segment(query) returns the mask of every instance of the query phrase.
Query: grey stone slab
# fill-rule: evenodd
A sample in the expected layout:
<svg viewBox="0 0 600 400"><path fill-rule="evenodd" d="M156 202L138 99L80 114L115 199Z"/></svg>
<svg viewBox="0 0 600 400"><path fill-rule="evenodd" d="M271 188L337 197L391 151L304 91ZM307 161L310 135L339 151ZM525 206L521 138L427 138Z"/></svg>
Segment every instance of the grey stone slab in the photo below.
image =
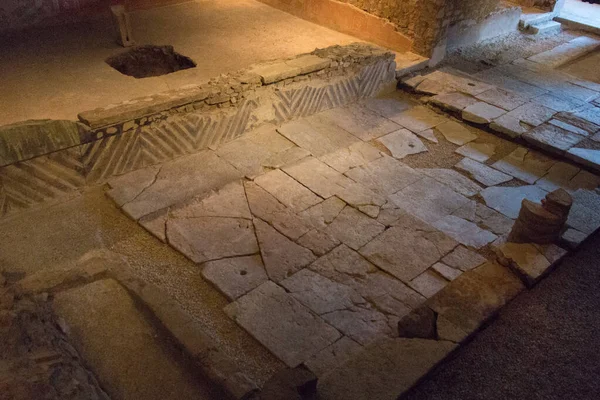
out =
<svg viewBox="0 0 600 400"><path fill-rule="evenodd" d="M426 168L422 169L417 169L418 172L436 180L437 181L448 186L464 196L470 197L480 192L483 188L468 178L454 170L450 169L434 168Z"/></svg>
<svg viewBox="0 0 600 400"><path fill-rule="evenodd" d="M223 187L211 192L205 196L201 196L171 209L170 212L170 217L177 218L220 217L243 218L248 219L252 219L243 185L241 181L236 181L226 185Z"/></svg>
<svg viewBox="0 0 600 400"><path fill-rule="evenodd" d="M569 228L562 234L561 239L568 247L568 248L575 249L588 237L588 235L575 229Z"/></svg>
<svg viewBox="0 0 600 400"><path fill-rule="evenodd" d="M476 103L477 103L477 99L465 94L458 92L454 92L450 93L446 93L437 95L432 97L428 99L428 103L435 105L441 108L455 112L460 112L465 108Z"/></svg>
<svg viewBox="0 0 600 400"><path fill-rule="evenodd" d="M600 150L573 147L568 150L566 154L567 158L573 160L589 167L597 171L600 171Z"/></svg>
<svg viewBox="0 0 600 400"><path fill-rule="evenodd" d="M418 136L427 140L433 143L438 143L438 140L433 130L434 129L429 129L417 133Z"/></svg>
<svg viewBox="0 0 600 400"><path fill-rule="evenodd" d="M476 95L492 88L493 86L482 82L471 79L461 71L448 67L444 67L427 75L427 78L437 81L450 88L454 91L461 92L472 95Z"/></svg>
<svg viewBox="0 0 600 400"><path fill-rule="evenodd" d="M267 222L280 232L293 240L297 239L312 229L310 221L306 221L302 218L294 213L263 189L253 182L244 182L246 195L250 209L253 215Z"/></svg>
<svg viewBox="0 0 600 400"><path fill-rule="evenodd" d="M397 98L395 97L377 97L364 100L363 104L369 109L374 112L386 118L391 119L398 116L405 111L415 106L415 102Z"/></svg>
<svg viewBox="0 0 600 400"><path fill-rule="evenodd" d="M534 202L539 202L546 196L547 192L534 185L528 185L530 186L512 187L491 187L487 188L480 193L486 203L490 208L494 209L508 217L513 219L517 219L521 206L522 200L527 199Z"/></svg>
<svg viewBox="0 0 600 400"><path fill-rule="evenodd" d="M380 151L369 143L361 142L350 145L349 147L319 157L319 159L340 173L344 173L351 169L364 165L371 161L375 160L381 157Z"/></svg>
<svg viewBox="0 0 600 400"><path fill-rule="evenodd" d="M532 126L538 126L551 119L556 112L535 102L529 102L511 111L506 114L507 116L512 117L516 119Z"/></svg>
<svg viewBox="0 0 600 400"><path fill-rule="evenodd" d="M411 308L395 298L389 294L385 294L385 295L373 298L372 301L376 308L389 315L392 315L401 318L410 313L411 312Z"/></svg>
<svg viewBox="0 0 600 400"><path fill-rule="evenodd" d="M438 262L432 266L432 269L449 281L452 281L462 274L462 271L459 269L451 267L441 262Z"/></svg>
<svg viewBox="0 0 600 400"><path fill-rule="evenodd" d="M547 151L557 153L562 153L568 150L582 141L584 137L570 132L556 126L548 124L543 124L524 134L522 136L524 140Z"/></svg>
<svg viewBox="0 0 600 400"><path fill-rule="evenodd" d="M543 89L514 78L509 74L507 74L495 67L475 74L474 76L479 79L484 80L485 82L493 84L497 86L517 93L524 97L531 98L538 96L547 92L547 90Z"/></svg>
<svg viewBox="0 0 600 400"><path fill-rule="evenodd" d="M293 242L278 232L271 226L259 219L255 219L254 224L263 260L267 274L272 281L279 282L295 273L299 270L313 262L316 258L311 251Z"/></svg>
<svg viewBox="0 0 600 400"><path fill-rule="evenodd" d="M492 242L497 239L497 236L490 232L479 227L475 224L466 220L453 215L449 215L433 223L433 226L443 232L457 241L461 244L479 249Z"/></svg>
<svg viewBox="0 0 600 400"><path fill-rule="evenodd" d="M438 125L436 128L448 141L454 144L461 146L478 138L478 136L472 132L465 126L455 121L448 121Z"/></svg>
<svg viewBox="0 0 600 400"><path fill-rule="evenodd" d="M523 181L529 184L533 184L539 179L547 173L550 168L554 165L556 161L540 153L529 150L523 147L519 147L504 158L492 164L492 167Z"/></svg>
<svg viewBox="0 0 600 400"><path fill-rule="evenodd" d="M329 374L319 382L318 389L322 400L363 400L367 399L392 400L411 387L424 375L454 349L456 345L450 342L420 339L390 338L375 343L353 357L341 367Z"/></svg>
<svg viewBox="0 0 600 400"><path fill-rule="evenodd" d="M567 222L568 226L586 234L590 234L596 231L600 225L600 204L598 201L598 196L593 194L591 191L579 190L572 194L574 202L569 214Z"/></svg>
<svg viewBox="0 0 600 400"><path fill-rule="evenodd" d="M386 147L394 158L401 159L412 154L416 154L429 151L423 143L417 136L407 129L400 129L379 138L378 141Z"/></svg>
<svg viewBox="0 0 600 400"><path fill-rule="evenodd" d="M242 173L229 164L218 157L211 151L203 151L199 153L179 158L163 164L158 172L154 181L134 198L123 206L123 211L136 220L145 215L213 190L242 177ZM115 183L114 189L119 189L118 184Z"/></svg>
<svg viewBox="0 0 600 400"><path fill-rule="evenodd" d="M356 354L361 351L363 347L348 337L344 336L339 340L321 351L304 363L312 373L313 372L317 377L321 378L343 364Z"/></svg>
<svg viewBox="0 0 600 400"><path fill-rule="evenodd" d="M462 117L464 120L479 124L488 124L492 122L492 121L506 113L506 111L498 107L496 107L485 102L479 102L465 108L462 112Z"/></svg>
<svg viewBox="0 0 600 400"><path fill-rule="evenodd" d="M354 278L366 279L369 273L376 271L375 267L355 251L344 245L340 245L329 253L321 257L308 267L321 275L336 281L350 285ZM388 292L383 292L382 295Z"/></svg>
<svg viewBox="0 0 600 400"><path fill-rule="evenodd" d="M424 221L431 223L451 214L469 201L467 198L435 180L428 177L425 177L404 189L388 197L398 207L414 215Z"/></svg>
<svg viewBox="0 0 600 400"><path fill-rule="evenodd" d="M347 172L346 176L379 194L385 195L394 193L402 189L420 179L421 175L405 164L390 157L383 157L361 167L355 168Z"/></svg>
<svg viewBox="0 0 600 400"><path fill-rule="evenodd" d="M399 116L390 117L393 121L415 133L430 129L446 121L446 118L423 106L417 106L401 113Z"/></svg>
<svg viewBox="0 0 600 400"><path fill-rule="evenodd" d="M169 244L197 263L229 257L240 256L255 254L259 251L251 220L236 218L202 217L196 218L168 219L166 223L166 236Z"/></svg>
<svg viewBox="0 0 600 400"><path fill-rule="evenodd" d="M324 231L324 232L337 239L351 248L357 250L379 234L384 231L385 226L371 218L351 207L346 207Z"/></svg>
<svg viewBox="0 0 600 400"><path fill-rule="evenodd" d="M476 96L476 98L482 101L505 110L510 111L528 102L529 100L528 98L519 94L515 92L505 90L498 88L494 88L487 91L481 93Z"/></svg>
<svg viewBox="0 0 600 400"><path fill-rule="evenodd" d="M0 127L0 167L36 157L41 155L76 146L80 144L80 131L85 133L85 127L75 122L58 120L28 120L30 121L21 122Z"/></svg>
<svg viewBox="0 0 600 400"><path fill-rule="evenodd" d="M548 93L532 99L537 103L557 112L566 112L575 110L586 103L583 101L563 95L556 93Z"/></svg>
<svg viewBox="0 0 600 400"><path fill-rule="evenodd" d="M347 147L360 140L343 129L329 122L323 117L316 115L311 117L289 122L277 128L278 132L297 145L311 152L313 155L318 157Z"/></svg>
<svg viewBox="0 0 600 400"><path fill-rule="evenodd" d="M376 206L371 205L367 205L365 206L360 206L359 205L358 210L365 214L374 219L377 219L380 212L380 208Z"/></svg>
<svg viewBox="0 0 600 400"><path fill-rule="evenodd" d="M431 228L427 231L413 229L398 226L390 228L376 238L361 249L360 253L376 265L392 275L405 282L409 282L436 262L444 255L455 247L457 243L443 234L437 233Z"/></svg>
<svg viewBox="0 0 600 400"><path fill-rule="evenodd" d="M456 91L454 90L456 89L451 86L437 80L431 79L426 78L415 87L415 92L419 94L432 95L438 95Z"/></svg>
<svg viewBox="0 0 600 400"><path fill-rule="evenodd" d="M284 205L296 212L302 211L322 201L322 199L279 169L277 169L255 178L254 182L260 186L280 201Z"/></svg>
<svg viewBox="0 0 600 400"><path fill-rule="evenodd" d="M600 43L597 39L585 36L580 36L568 42L541 53L535 55L528 58L528 60L551 67L557 67L567 62L585 54L590 51L598 47Z"/></svg>
<svg viewBox="0 0 600 400"><path fill-rule="evenodd" d="M470 250L463 246L458 246L450 253L443 258L442 257L442 262L454 268L458 269L462 271L468 271L473 269L481 265L487 261L484 257L475 252Z"/></svg>
<svg viewBox="0 0 600 400"><path fill-rule="evenodd" d="M206 263L202 271L202 276L213 284L232 301L252 290L268 280L260 255L252 255L254 256L228 258L220 260L212 261Z"/></svg>
<svg viewBox="0 0 600 400"><path fill-rule="evenodd" d="M495 154L495 150L496 146L490 143L477 143L471 142L458 148L455 152L464 156L472 159L479 162L483 163Z"/></svg>
<svg viewBox="0 0 600 400"><path fill-rule="evenodd" d="M585 130L558 119L551 119L548 123L552 125L556 126L570 132L583 136L589 136L590 132L588 132Z"/></svg>
<svg viewBox="0 0 600 400"><path fill-rule="evenodd" d="M474 223L483 228L492 232L497 235L503 235L509 233L514 223L513 220L486 206L475 201L471 201L453 213L453 215L467 220Z"/></svg>
<svg viewBox="0 0 600 400"><path fill-rule="evenodd" d="M339 332L311 312L282 288L271 282L265 282L260 286L224 308L226 314L233 319L288 366L293 368L305 361L340 338Z"/></svg>
<svg viewBox="0 0 600 400"><path fill-rule="evenodd" d="M530 127L524 123L522 123L519 119L505 114L490 123L489 127L493 130L500 133L504 134L512 138L516 138L519 137L530 129Z"/></svg>
<svg viewBox="0 0 600 400"><path fill-rule="evenodd" d="M600 126L578 116L573 113L566 112L562 112L555 115L555 119L563 122L585 131L589 135L582 135L584 136L588 136L600 131ZM569 131L573 131L571 129L563 128Z"/></svg>
<svg viewBox="0 0 600 400"><path fill-rule="evenodd" d="M264 172L264 162L292 148L297 148L293 143L278 133L273 125L268 124L235 140L229 142L219 147L216 151L217 155L226 160L247 176L254 176Z"/></svg>
<svg viewBox="0 0 600 400"><path fill-rule="evenodd" d="M331 122L362 140L367 141L377 138L400 128L400 126L392 121L379 115L368 108L361 105L355 104L326 111L320 115L327 117ZM406 109L403 103L397 102L390 100L397 104L400 111L398 113ZM387 109L382 105L380 112L386 114ZM372 99L371 104L377 104L377 99ZM390 115L394 115L393 110Z"/></svg>
<svg viewBox="0 0 600 400"><path fill-rule="evenodd" d="M512 177L476 161L468 158L464 158L454 166L459 170L467 173L478 182L486 186L494 186L512 180Z"/></svg>
<svg viewBox="0 0 600 400"><path fill-rule="evenodd" d="M362 345L366 345L378 339L392 335L391 329L388 323L388 318L382 313L372 308L360 307L356 306L349 309L344 309L335 311L321 316L324 320L336 328L345 335Z"/></svg>
<svg viewBox="0 0 600 400"><path fill-rule="evenodd" d="M292 296L315 313L321 315L340 310L348 309L357 304L365 304L366 300L359 295L355 290L348 286L328 279L309 269L304 269L283 280L279 284L286 289Z"/></svg>
<svg viewBox="0 0 600 400"><path fill-rule="evenodd" d="M596 125L600 125L600 107L598 107L590 106L574 114L576 116L583 119Z"/></svg>
<svg viewBox="0 0 600 400"><path fill-rule="evenodd" d="M427 298L431 297L444 288L444 287L450 282L435 272L427 270L415 278L410 282L410 286L417 291Z"/></svg>

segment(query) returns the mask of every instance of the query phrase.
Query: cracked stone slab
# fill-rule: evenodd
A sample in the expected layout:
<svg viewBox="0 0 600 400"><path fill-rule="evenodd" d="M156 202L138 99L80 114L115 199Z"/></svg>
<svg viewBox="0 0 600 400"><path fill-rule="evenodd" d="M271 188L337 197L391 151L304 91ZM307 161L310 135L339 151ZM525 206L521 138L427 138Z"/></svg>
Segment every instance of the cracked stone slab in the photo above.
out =
<svg viewBox="0 0 600 400"><path fill-rule="evenodd" d="M530 102L523 105L511 111L506 114L507 116L512 117L518 120L535 127L538 126L551 119L556 112L553 110L543 106L534 102Z"/></svg>
<svg viewBox="0 0 600 400"><path fill-rule="evenodd" d="M237 181L228 184L223 187L216 190L212 191L205 196L199 196L181 205L174 207L170 210L170 217L177 218L219 217L241 218L250 219L252 218L248 205L243 185L241 181Z"/></svg>
<svg viewBox="0 0 600 400"><path fill-rule="evenodd" d="M334 237L351 248L357 250L379 234L384 231L385 226L355 209L351 207L346 207L324 231L331 236Z"/></svg>
<svg viewBox="0 0 600 400"><path fill-rule="evenodd" d="M410 286L417 291L427 298L431 297L444 288L449 282L444 278L431 270L427 270L415 278L410 282Z"/></svg>
<svg viewBox="0 0 600 400"><path fill-rule="evenodd" d="M388 323L388 318L382 313L374 309L359 306L355 306L348 309L338 310L322 315L322 318L345 335L362 345L366 345L378 339L391 335L391 329Z"/></svg>
<svg viewBox="0 0 600 400"><path fill-rule="evenodd" d="M519 94L515 92L505 90L498 88L494 88L476 95L476 98L482 101L505 110L510 111L528 102L529 100L528 98Z"/></svg>
<svg viewBox="0 0 600 400"><path fill-rule="evenodd" d="M169 244L193 261L197 263L229 257L248 255L258 253L258 247L251 220L236 218L206 217L195 218L168 219L166 223L166 234Z"/></svg>
<svg viewBox="0 0 600 400"><path fill-rule="evenodd" d="M561 94L555 94L548 93L532 99L537 103L557 112L566 112L575 110L585 104L585 102L567 95Z"/></svg>
<svg viewBox="0 0 600 400"><path fill-rule="evenodd" d="M524 140L544 150L555 153L561 154L581 142L585 137L575 134L556 126L549 124L543 124L524 134L522 136Z"/></svg>
<svg viewBox="0 0 600 400"><path fill-rule="evenodd" d="M458 269L462 271L468 271L473 269L481 265L487 261L486 258L473 251L470 250L463 246L458 246L449 254L442 258L442 262L454 268Z"/></svg>
<svg viewBox="0 0 600 400"><path fill-rule="evenodd" d="M572 133L577 134L583 136L589 136L590 132L587 131L581 128L563 121L559 119L551 119L551 120L547 122L552 125L556 126Z"/></svg>
<svg viewBox="0 0 600 400"><path fill-rule="evenodd" d="M253 215L258 218L267 222L280 232L293 240L297 239L311 230L311 225L305 221L282 204L267 192L253 182L245 182L244 185L249 207Z"/></svg>
<svg viewBox="0 0 600 400"><path fill-rule="evenodd" d="M365 304L366 300L350 287L340 283L328 279L309 269L303 269L279 283L284 287L292 296L318 315L322 315L336 311L348 309L358 304Z"/></svg>
<svg viewBox="0 0 600 400"><path fill-rule="evenodd" d="M401 129L378 138L378 141L386 147L394 158L401 159L409 155L429 151L423 143L417 136L407 129Z"/></svg>
<svg viewBox="0 0 600 400"><path fill-rule="evenodd" d="M379 194L386 195L394 193L404 188L422 178L420 174L410 167L403 163L390 157L382 157L361 167L355 168L347 172L346 176Z"/></svg>
<svg viewBox="0 0 600 400"><path fill-rule="evenodd" d="M363 104L370 110L386 118L391 119L399 115L403 112L413 107L415 103L414 102L392 97L377 97L364 100L362 104Z"/></svg>
<svg viewBox="0 0 600 400"><path fill-rule="evenodd" d="M264 162L276 156L280 156L284 153L293 148L297 148L293 143L278 133L273 125L268 124L237 139L229 142L219 147L216 151L217 155L226 160L247 176L255 176L264 172Z"/></svg>
<svg viewBox="0 0 600 400"><path fill-rule="evenodd" d="M381 157L380 151L368 143L360 142L351 145L347 148L342 149L335 152L324 155L319 159L340 173L344 173L353 168L355 168L366 164Z"/></svg>
<svg viewBox="0 0 600 400"><path fill-rule="evenodd" d="M450 169L434 168L425 168L416 170L418 172L436 180L437 181L448 186L464 196L470 197L480 192L483 188L468 178L454 170Z"/></svg>
<svg viewBox="0 0 600 400"><path fill-rule="evenodd" d="M279 169L276 169L258 177L253 181L259 185L287 207L297 212L302 211L322 201L322 199Z"/></svg>
<svg viewBox="0 0 600 400"><path fill-rule="evenodd" d="M396 399L398 395L413 386L416 382L455 348L456 344L450 342L419 339L393 338L387 338L372 344L346 362L343 366L333 371L319 381L318 391L323 400L363 400L367 399L390 400Z"/></svg>
<svg viewBox="0 0 600 400"><path fill-rule="evenodd" d="M553 265L535 245L528 243L515 243L505 242L494 248L500 263L517 271L521 275L528 286L532 285Z"/></svg>
<svg viewBox="0 0 600 400"><path fill-rule="evenodd" d="M465 157L454 166L459 170L463 171L470 175L475 180L485 186L494 186L512 180L512 176L496 170L486 165Z"/></svg>
<svg viewBox="0 0 600 400"><path fill-rule="evenodd" d="M453 215L449 215L433 223L433 226L443 232L457 241L461 244L479 249L483 247L497 239L497 236L490 232L482 229L475 224L466 220Z"/></svg>
<svg viewBox="0 0 600 400"><path fill-rule="evenodd" d="M225 313L234 320L289 367L293 368L305 361L339 339L341 335L337 330L312 313L285 290L269 280L224 308Z"/></svg>
<svg viewBox="0 0 600 400"><path fill-rule="evenodd" d="M449 281L452 281L462 274L462 271L459 269L451 267L441 262L438 262L432 266L432 269Z"/></svg>
<svg viewBox="0 0 600 400"><path fill-rule="evenodd" d="M351 339L345 336L344 335L341 339L322 350L314 356L304 363L317 377L323 377L339 366L343 364L356 354L361 351L363 347Z"/></svg>
<svg viewBox="0 0 600 400"><path fill-rule="evenodd" d="M288 165L293 164L311 155L309 151L300 147L294 146L282 152L274 154L269 157L262 162L262 167L269 169L282 168ZM256 175L251 175L250 178L254 177Z"/></svg>
<svg viewBox="0 0 600 400"><path fill-rule="evenodd" d="M527 199L533 202L539 203L546 196L547 192L534 185L528 185L530 186L512 187L490 187L485 189L480 193L485 201L487 206L501 213L510 218L515 219L518 217L521 206L522 200Z"/></svg>
<svg viewBox="0 0 600 400"><path fill-rule="evenodd" d="M491 122L489 126L492 130L506 135L511 138L516 138L527 132L531 128L524 123L522 123L519 119L505 114Z"/></svg>
<svg viewBox="0 0 600 400"><path fill-rule="evenodd" d="M278 128L278 132L297 145L311 152L314 156L319 157L346 147L360 140L343 129L338 127L334 124L328 123L327 119L318 115L286 123Z"/></svg>
<svg viewBox="0 0 600 400"><path fill-rule="evenodd" d="M207 262L202 271L203 277L217 287L230 300L234 300L252 290L268 280L260 255L253 255L245 257L237 257Z"/></svg>
<svg viewBox="0 0 600 400"><path fill-rule="evenodd" d="M533 184L547 173L550 168L554 165L556 161L540 153L529 150L523 147L519 147L502 159L492 164L492 167L525 182L529 184Z"/></svg>
<svg viewBox="0 0 600 400"><path fill-rule="evenodd" d="M485 102L479 102L465 108L462 112L462 117L464 120L479 124L488 124L492 122L492 121L506 113L506 111L498 107L492 105Z"/></svg>
<svg viewBox="0 0 600 400"><path fill-rule="evenodd" d="M359 250L360 254L385 271L405 282L409 282L436 262L443 256L457 245L455 241L444 234L422 223L413 227L396 226L390 228Z"/></svg>
<svg viewBox="0 0 600 400"><path fill-rule="evenodd" d="M429 129L417 133L417 137L418 136L427 140L433 143L438 143L438 140L434 133L433 129Z"/></svg>
<svg viewBox="0 0 600 400"><path fill-rule="evenodd" d="M302 236L298 239L297 243L302 246L310 250L318 256L322 256L330 251L340 244L340 241L328 234L317 229L313 229Z"/></svg>
<svg viewBox="0 0 600 400"><path fill-rule="evenodd" d="M150 166L152 167L143 168L108 180L108 184L111 189L107 191L107 195L115 202L117 206L121 207L125 204L133 200L148 187L154 182L160 169L160 166Z"/></svg>
<svg viewBox="0 0 600 400"><path fill-rule="evenodd" d="M452 213L470 201L467 198L435 180L427 177L420 180L400 191L388 197L398 207L414 215L424 221L429 223L434 222Z"/></svg>
<svg viewBox="0 0 600 400"><path fill-rule="evenodd" d="M334 196L333 196L306 210L299 214L299 216L308 221L313 226L320 228L325 228L336 218L346 205L346 203Z"/></svg>
<svg viewBox="0 0 600 400"><path fill-rule="evenodd" d="M566 190L569 190L571 180L581 171L580 168L568 163L562 162L556 162L548 171L546 175L537 181L536 185L549 192L562 188ZM591 187L592 190L594 187Z"/></svg>
<svg viewBox="0 0 600 400"><path fill-rule="evenodd" d="M472 201L454 212L453 215L467 220L474 223L483 228L492 232L497 235L503 235L510 232L514 224L513 220L494 210L482 204L475 201Z"/></svg>
<svg viewBox="0 0 600 400"><path fill-rule="evenodd" d="M496 146L490 143L478 143L470 142L458 148L455 152L464 156L472 159L479 162L483 163L495 154L495 150Z"/></svg>
<svg viewBox="0 0 600 400"><path fill-rule="evenodd" d="M478 102L478 100L472 97L462 93L458 92L449 93L439 94L428 99L428 103L433 104L441 108L449 110L455 112L459 112L469 106L474 104Z"/></svg>
<svg viewBox="0 0 600 400"><path fill-rule="evenodd" d="M478 138L478 136L470 131L470 130L463 125L455 121L448 121L436 126L436 129L450 142L457 145L461 146Z"/></svg>
<svg viewBox="0 0 600 400"><path fill-rule="evenodd" d="M353 104L345 107L331 109L320 114L334 124L350 133L363 141L368 141L377 138L400 128L400 126L390 120L379 115L368 108L357 104ZM402 112L407 108L402 103L392 100ZM391 105L390 115L395 115L393 105ZM373 102L384 99L373 99Z"/></svg>
<svg viewBox="0 0 600 400"><path fill-rule="evenodd" d="M122 206L123 211L136 220L143 216L210 191L242 177L242 173L210 151L203 151L196 154L185 156L163 164L157 174L154 180L135 197ZM125 174L121 181L113 181L115 190L123 190L120 185L127 185ZM140 171L133 171L139 177Z"/></svg>
<svg viewBox="0 0 600 400"><path fill-rule="evenodd" d="M423 106L417 106L401 113L400 115L392 117L390 119L405 128L415 133L416 133L433 128L447 120L446 118Z"/></svg>
<svg viewBox="0 0 600 400"><path fill-rule="evenodd" d="M316 258L311 251L293 242L278 232L272 227L260 219L254 219L254 225L256 230L256 234L267 274L271 280L278 282L290 276L299 270L313 262Z"/></svg>

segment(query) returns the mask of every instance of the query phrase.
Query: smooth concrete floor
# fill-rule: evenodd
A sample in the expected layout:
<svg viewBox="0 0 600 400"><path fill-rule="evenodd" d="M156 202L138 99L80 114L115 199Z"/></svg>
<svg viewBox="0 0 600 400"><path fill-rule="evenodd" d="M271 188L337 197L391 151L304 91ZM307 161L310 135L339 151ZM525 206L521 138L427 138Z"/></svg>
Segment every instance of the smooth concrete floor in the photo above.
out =
<svg viewBox="0 0 600 400"><path fill-rule="evenodd" d="M197 0L182 4L132 12L133 37L138 44L174 45L176 51L195 60L198 67L159 77L137 79L123 75L103 62L109 56L125 50L115 43L115 28L110 14L92 20L72 25L29 30L0 37L0 125L31 119L76 119L79 112L195 83L202 83L221 74L238 70L258 62L300 54L337 44L342 45L360 40L298 18L253 0Z"/></svg>

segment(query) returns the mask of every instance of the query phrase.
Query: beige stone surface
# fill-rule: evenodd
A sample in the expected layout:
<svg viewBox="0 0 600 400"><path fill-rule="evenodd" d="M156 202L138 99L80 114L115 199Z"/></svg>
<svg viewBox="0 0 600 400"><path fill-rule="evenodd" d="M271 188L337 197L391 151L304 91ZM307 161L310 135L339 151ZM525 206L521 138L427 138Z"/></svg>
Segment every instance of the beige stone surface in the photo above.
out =
<svg viewBox="0 0 600 400"><path fill-rule="evenodd" d="M324 231L326 233L342 242L352 249L357 250L369 242L376 236L383 232L385 228L382 224L351 207L347 206Z"/></svg>
<svg viewBox="0 0 600 400"><path fill-rule="evenodd" d="M415 278L410 282L410 286L417 291L427 298L430 298L442 289L448 284L447 280L437 273L431 270L427 270Z"/></svg>
<svg viewBox="0 0 600 400"><path fill-rule="evenodd" d="M495 119L503 115L506 111L500 108L491 105L485 102L480 102L467 107L462 111L462 118L468 121L473 122L479 124L487 124L491 122Z"/></svg>
<svg viewBox="0 0 600 400"><path fill-rule="evenodd" d="M476 181L486 186L494 186L512 180L512 177L510 176L469 158L465 158L455 165L458 170L463 171L470 175Z"/></svg>
<svg viewBox="0 0 600 400"><path fill-rule="evenodd" d="M484 263L486 260L484 257L475 252L470 250L463 246L458 246L458 247L442 259L442 262L452 267L459 269L463 271L467 271L473 269L478 266Z"/></svg>
<svg viewBox="0 0 600 400"><path fill-rule="evenodd" d="M260 186L276 198L283 204L295 212L300 212L322 201L322 199L279 169L276 169L260 176L253 181Z"/></svg>
<svg viewBox="0 0 600 400"><path fill-rule="evenodd" d="M455 152L464 156L472 159L479 162L483 163L495 154L495 145L490 143L480 143L470 142L458 148Z"/></svg>
<svg viewBox="0 0 600 400"><path fill-rule="evenodd" d="M113 280L102 280L82 287L62 292L56 295L54 302L58 315L64 318L71 330L76 347L97 375L103 387L111 396L129 398L160 399L211 398L208 382L204 383L188 372L174 350L169 351L155 328L148 322L126 290Z"/></svg>
<svg viewBox="0 0 600 400"><path fill-rule="evenodd" d="M377 141L385 146L390 152L392 156L397 159L401 159L412 154L416 154L428 151L427 148L417 136L407 129L401 129L378 138Z"/></svg>
<svg viewBox="0 0 600 400"><path fill-rule="evenodd" d="M433 223L433 226L462 244L468 246L478 249L494 241L498 237L490 232L481 228L473 223L453 215L448 215Z"/></svg>
<svg viewBox="0 0 600 400"><path fill-rule="evenodd" d="M482 190L482 187L468 178L454 170L450 169L434 168L424 168L422 169L417 169L417 172L421 173L439 182L448 186L464 196L470 197L478 193Z"/></svg>
<svg viewBox="0 0 600 400"><path fill-rule="evenodd" d="M229 258L208 262L204 266L202 270L202 276L212 283L231 300L234 300L250 291L265 282L268 278L265 272L261 257L257 255L251 256Z"/></svg>
<svg viewBox="0 0 600 400"><path fill-rule="evenodd" d="M355 143L346 148L321 156L319 159L340 173L344 173L353 168L361 166L381 157L380 151L369 143L362 142L358 143Z"/></svg>
<svg viewBox="0 0 600 400"><path fill-rule="evenodd" d="M430 129L446 121L446 118L423 106L416 106L396 116L390 118L391 120L415 133Z"/></svg>
<svg viewBox="0 0 600 400"><path fill-rule="evenodd" d="M350 170L345 174L350 178L375 192L382 194L390 194L402 189L422 178L416 171L405 164L390 157L383 157L361 167Z"/></svg>
<svg viewBox="0 0 600 400"><path fill-rule="evenodd" d="M465 126L455 121L447 121L435 127L449 142L461 146L476 139L477 139L477 135L473 133Z"/></svg>
<svg viewBox="0 0 600 400"><path fill-rule="evenodd" d="M304 363L319 379L331 372L337 367L343 364L362 349L360 345L351 339L345 336L328 347L322 350L317 354Z"/></svg>
<svg viewBox="0 0 600 400"><path fill-rule="evenodd" d="M400 129L399 125L388 119L383 117L366 107L360 104L354 104L341 108L337 108L323 112L321 115L328 119L334 124L342 128L362 140L366 141L371 140L391 132ZM380 104L387 100L378 98L367 100L367 104ZM404 105L391 99L387 101L393 104L397 103L398 108L404 109ZM383 112L378 106L376 111Z"/></svg>
<svg viewBox="0 0 600 400"><path fill-rule="evenodd" d="M533 184L548 172L549 169L553 166L556 161L540 153L529 150L523 147L519 147L504 158L492 164L492 167L529 184Z"/></svg>

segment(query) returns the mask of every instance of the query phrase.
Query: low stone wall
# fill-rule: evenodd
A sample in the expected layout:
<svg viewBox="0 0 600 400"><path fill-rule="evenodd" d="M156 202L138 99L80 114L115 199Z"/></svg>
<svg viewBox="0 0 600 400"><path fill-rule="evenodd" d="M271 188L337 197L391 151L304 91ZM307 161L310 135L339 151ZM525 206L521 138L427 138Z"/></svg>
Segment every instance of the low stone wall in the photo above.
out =
<svg viewBox="0 0 600 400"><path fill-rule="evenodd" d="M209 82L80 113L80 122L62 121L29 121L0 128L0 217L47 200L73 193L86 184L101 184L111 177L218 145L236 138L264 123L280 123L357 101L396 88L394 54L369 44L353 44L346 46L335 46L292 58L256 65L244 70L212 79Z"/></svg>

